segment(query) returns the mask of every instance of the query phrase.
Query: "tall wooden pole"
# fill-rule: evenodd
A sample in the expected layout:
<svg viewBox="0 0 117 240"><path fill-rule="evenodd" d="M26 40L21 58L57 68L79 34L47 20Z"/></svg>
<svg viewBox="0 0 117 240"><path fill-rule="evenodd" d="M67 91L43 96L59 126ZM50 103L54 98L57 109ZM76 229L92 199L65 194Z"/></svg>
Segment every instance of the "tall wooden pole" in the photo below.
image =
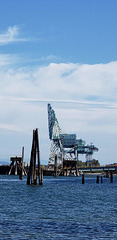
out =
<svg viewBox="0 0 117 240"><path fill-rule="evenodd" d="M43 169L41 167L40 172L40 174L39 185L43 185Z"/></svg>
<svg viewBox="0 0 117 240"><path fill-rule="evenodd" d="M37 180L36 167L36 129L34 132L34 150L33 154L34 160L34 184L36 185L37 184Z"/></svg>
<svg viewBox="0 0 117 240"><path fill-rule="evenodd" d="M17 162L16 160L15 171L15 175L17 175Z"/></svg>
<svg viewBox="0 0 117 240"><path fill-rule="evenodd" d="M101 176L101 183L103 183L103 176Z"/></svg>
<svg viewBox="0 0 117 240"><path fill-rule="evenodd" d="M110 176L110 182L113 183L113 173L111 171Z"/></svg>
<svg viewBox="0 0 117 240"><path fill-rule="evenodd" d="M32 144L31 157L31 184L34 184L34 152L35 148L34 150L35 146L35 141L34 140L35 136L35 132L33 129L33 140Z"/></svg>
<svg viewBox="0 0 117 240"><path fill-rule="evenodd" d="M86 183L85 182L85 178L83 173L82 175L82 184Z"/></svg>
<svg viewBox="0 0 117 240"><path fill-rule="evenodd" d="M43 183L43 175L40 163L40 155L39 144L38 133L38 129L36 129L36 149L37 153L38 167L38 173L39 181L39 185L42 185Z"/></svg>
<svg viewBox="0 0 117 240"><path fill-rule="evenodd" d="M24 154L24 147L22 147L22 155L21 164L20 162L21 171L19 175L19 179L22 180L23 178L23 173L24 175L23 168L24 170L23 166Z"/></svg>
<svg viewBox="0 0 117 240"><path fill-rule="evenodd" d="M96 183L99 183L99 176L97 174L97 178Z"/></svg>
<svg viewBox="0 0 117 240"><path fill-rule="evenodd" d="M41 169L40 160L39 144L38 135L38 129L34 130L33 131L33 139L32 144L31 155L30 164L29 171L27 177L27 184L30 184L30 175L31 177L31 184L32 184L36 185L37 183L37 175L39 178L39 184L42 185L43 183L43 170ZM36 166L36 158L37 156L37 162L38 160L37 164L38 166ZM37 167L39 168L37 169L36 167Z"/></svg>

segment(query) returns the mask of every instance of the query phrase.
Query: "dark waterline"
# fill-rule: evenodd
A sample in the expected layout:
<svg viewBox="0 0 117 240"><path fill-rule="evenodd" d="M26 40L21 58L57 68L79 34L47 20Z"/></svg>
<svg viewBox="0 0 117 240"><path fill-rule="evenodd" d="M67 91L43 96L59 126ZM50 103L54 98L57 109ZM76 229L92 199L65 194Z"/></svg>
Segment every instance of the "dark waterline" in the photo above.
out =
<svg viewBox="0 0 117 240"><path fill-rule="evenodd" d="M17 176L6 176L1 175L0 178L0 240L5 240L9 239L18 240L41 239L39 240L54 239L58 240L89 239L108 239L117 240L117 177L114 177L114 182L110 184L110 180L105 178L103 183L96 184L96 176L87 176L85 180L85 184L81 184L81 177L60 177L56 178L52 177L44 177L44 186L26 186L26 177L24 177L23 181L20 181Z"/></svg>

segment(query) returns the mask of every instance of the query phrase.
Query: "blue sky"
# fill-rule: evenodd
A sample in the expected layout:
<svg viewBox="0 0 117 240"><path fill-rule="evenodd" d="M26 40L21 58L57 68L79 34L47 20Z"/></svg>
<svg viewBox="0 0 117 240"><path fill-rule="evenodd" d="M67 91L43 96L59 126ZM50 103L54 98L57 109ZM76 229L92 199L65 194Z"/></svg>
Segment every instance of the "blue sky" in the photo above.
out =
<svg viewBox="0 0 117 240"><path fill-rule="evenodd" d="M88 64L101 63L105 63L109 61L115 61L117 54L116 44L117 40L117 32L116 27L117 17L116 12L117 4L116 0L79 0L33 0L24 0L26 1L18 0L0 0L0 29L2 33L10 26L18 26L21 35L29 40L25 44L21 43L13 44L2 49L2 52L25 54L28 57L38 59L43 57L54 56L60 61L71 62L90 63Z"/></svg>
<svg viewBox="0 0 117 240"><path fill-rule="evenodd" d="M11 155L19 155L23 144L25 148L25 159L28 160L30 155L33 128L39 128L41 155L42 163L47 163L49 151L49 145L47 115L47 103L50 102L55 110L61 127L66 132L74 132L88 144L92 142L101 150L93 156L103 164L117 162L116 157L117 153L116 144L117 128L116 124L117 120L117 102L116 98L117 86L117 16L116 12L117 6L117 0L23 0L0 0L0 100L0 159L5 161L9 159Z"/></svg>

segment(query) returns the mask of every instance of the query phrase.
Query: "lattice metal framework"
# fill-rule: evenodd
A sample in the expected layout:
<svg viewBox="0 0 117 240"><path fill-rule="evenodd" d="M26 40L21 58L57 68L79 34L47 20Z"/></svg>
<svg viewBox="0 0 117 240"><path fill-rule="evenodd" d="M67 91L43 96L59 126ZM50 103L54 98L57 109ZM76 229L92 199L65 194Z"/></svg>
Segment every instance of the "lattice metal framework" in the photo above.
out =
<svg viewBox="0 0 117 240"><path fill-rule="evenodd" d="M85 146L85 141L82 140L77 138L76 134L71 134L63 133L59 125L58 121L56 117L55 112L52 108L50 104L48 104L48 118L49 134L49 138L51 142L49 160L49 165L54 164L55 156L56 154L57 156L57 162L62 164L63 160L74 160L78 161L78 155L81 154L85 154L86 156L86 161L88 161L92 159L92 155L94 151L98 151L98 148L93 145L94 144L86 145Z"/></svg>

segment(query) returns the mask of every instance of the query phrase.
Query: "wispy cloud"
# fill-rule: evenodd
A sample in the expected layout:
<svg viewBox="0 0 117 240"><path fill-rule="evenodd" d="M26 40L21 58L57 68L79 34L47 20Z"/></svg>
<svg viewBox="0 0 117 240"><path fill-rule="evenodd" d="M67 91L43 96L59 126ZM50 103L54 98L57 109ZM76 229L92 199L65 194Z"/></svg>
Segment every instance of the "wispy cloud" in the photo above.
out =
<svg viewBox="0 0 117 240"><path fill-rule="evenodd" d="M1 45L5 45L15 42L19 42L28 41L28 39L23 37L23 39L20 35L20 30L18 26L14 25L15 26L9 26L8 29L4 32L0 33L0 45L3 46Z"/></svg>
<svg viewBox="0 0 117 240"><path fill-rule="evenodd" d="M0 54L0 68L2 68L2 71L4 67L7 68L8 71L8 64L9 66L13 64L14 64L18 61L17 56L9 54Z"/></svg>

